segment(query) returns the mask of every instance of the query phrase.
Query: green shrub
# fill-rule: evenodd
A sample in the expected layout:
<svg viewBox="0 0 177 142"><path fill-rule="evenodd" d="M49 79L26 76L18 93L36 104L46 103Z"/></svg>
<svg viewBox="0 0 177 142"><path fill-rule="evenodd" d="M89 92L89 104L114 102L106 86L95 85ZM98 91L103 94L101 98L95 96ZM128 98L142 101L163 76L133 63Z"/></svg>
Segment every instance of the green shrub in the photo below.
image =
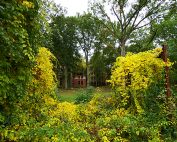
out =
<svg viewBox="0 0 177 142"><path fill-rule="evenodd" d="M94 89L94 87L90 86L88 88L78 93L80 94L76 95L78 96L75 100L75 104L85 103L90 101L93 97Z"/></svg>

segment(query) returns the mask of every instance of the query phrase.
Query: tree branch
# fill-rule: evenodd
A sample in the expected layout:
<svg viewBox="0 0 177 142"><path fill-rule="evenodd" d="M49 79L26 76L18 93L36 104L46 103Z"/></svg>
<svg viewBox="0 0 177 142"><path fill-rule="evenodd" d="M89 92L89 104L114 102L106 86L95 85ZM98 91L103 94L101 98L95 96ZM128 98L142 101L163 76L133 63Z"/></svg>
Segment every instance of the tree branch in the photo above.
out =
<svg viewBox="0 0 177 142"><path fill-rule="evenodd" d="M101 7L101 5L99 5L99 8L100 8L101 12L106 16L110 23L113 30L115 31L115 29L112 23L110 17L106 14L106 12L103 10L103 8ZM112 31L110 30L110 31ZM105 25L105 24L104 24ZM107 27L107 26L106 26ZM109 28L110 29L110 28ZM114 34L115 34L115 33Z"/></svg>
<svg viewBox="0 0 177 142"><path fill-rule="evenodd" d="M151 10L138 22L135 26L135 28L139 26L139 24L145 20L145 19L154 14L157 13L158 9L158 7L164 2L161 1L158 5ZM156 11L153 12L154 8ZM141 27L143 27L142 25ZM146 23L146 25L147 25L147 24Z"/></svg>
<svg viewBox="0 0 177 142"><path fill-rule="evenodd" d="M113 6L112 5L112 9L114 14L117 18L120 24L121 28L122 32L123 30L123 24L121 18L122 17L119 17L115 10Z"/></svg>
<svg viewBox="0 0 177 142"><path fill-rule="evenodd" d="M145 1L142 5L138 5L138 7L129 19L126 24L124 29L126 29L134 17L135 17L135 18L132 25L132 30L134 27L134 25L138 17L139 13L147 3L147 1Z"/></svg>

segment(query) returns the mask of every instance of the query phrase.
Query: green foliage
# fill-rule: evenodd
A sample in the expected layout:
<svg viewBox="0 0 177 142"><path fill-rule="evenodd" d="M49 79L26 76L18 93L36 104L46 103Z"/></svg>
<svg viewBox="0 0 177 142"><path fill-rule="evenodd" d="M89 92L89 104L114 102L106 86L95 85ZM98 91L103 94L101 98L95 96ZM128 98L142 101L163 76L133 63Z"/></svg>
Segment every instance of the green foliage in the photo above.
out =
<svg viewBox="0 0 177 142"><path fill-rule="evenodd" d="M106 30L110 33L109 37L114 37L111 39L115 39L116 43L118 43L121 50L121 56L125 56L126 52L125 51L127 46L126 45L132 38L134 35L134 33L145 28L149 31L149 26L150 28L151 23L157 19L160 21L159 17L163 18L166 14L168 12L163 12L169 10L169 7L176 3L173 1L171 2L167 0L162 1L158 0L154 0L150 1L141 0L134 2L130 0L103 0L99 1L93 1L91 9L95 15L97 17L103 21L102 24ZM139 14L144 11L144 15ZM112 13L112 17L111 18L110 13ZM148 22L144 21L148 20ZM146 11L143 10L146 9ZM147 32L147 30L146 31L143 32Z"/></svg>
<svg viewBox="0 0 177 142"><path fill-rule="evenodd" d="M1 141L43 141L45 142L52 141L56 142L61 141L71 142L76 141L100 141L107 142L111 141L116 142L123 141L121 142L151 141L159 142L162 141L174 141L176 138L176 125L177 127L176 119L177 117L175 108L169 111L167 106L162 87L157 85L152 87L151 85L146 89L146 93L143 100L139 98L139 102L143 105L144 113L132 113L133 109L127 109L127 107L120 105L124 100L120 100L116 94L106 95L98 94L94 94L94 87L87 88L85 92L82 92L77 101L77 98L75 103L79 103L78 105L66 102L58 102L54 95L54 92L56 85L54 72L52 71L53 67L51 60L54 56L45 48L40 48L38 54L35 59L36 61L36 65L33 69L33 78L28 86L28 93L16 106L16 108L10 117L11 123L5 127L0 129ZM154 51L142 53L136 55L154 54L159 55ZM4 117L0 115L1 121L3 121ZM140 88L137 90L145 90L145 88ZM169 100L173 106L173 100ZM137 82L142 80L132 80Z"/></svg>
<svg viewBox="0 0 177 142"><path fill-rule="evenodd" d="M84 54L86 66L86 74L87 86L91 85L90 84L90 79L89 58L91 55L91 50L94 49L95 46L97 42L97 37L98 29L100 28L96 22L95 17L90 13L86 13L82 15L78 15L77 20L77 36L78 38L77 43L82 50Z"/></svg>
<svg viewBox="0 0 177 142"><path fill-rule="evenodd" d="M34 141L40 137L43 132L43 129L47 129L45 125L40 132L40 129L39 129L41 125L47 124L48 118L49 120L48 114L50 109L51 109L54 96L56 85L55 75L52 69L53 69L52 59L54 59L54 57L50 52L50 51L45 48L40 48L38 54L35 58L36 65L35 65L31 71L32 71L32 77L31 81L27 84L28 87L26 91L27 92L25 96L24 97L20 99L18 103L15 103L15 109L12 109L8 111L12 111L8 117L6 119L7 121L5 125L1 131L1 136L0 140L3 141ZM2 116L1 121L3 118ZM50 101L50 103L47 102ZM5 113L8 114L8 112Z"/></svg>
<svg viewBox="0 0 177 142"><path fill-rule="evenodd" d="M52 18L65 13L65 9L59 5L55 5L57 4L52 0L40 0L39 2L38 0L39 6L39 17L40 21L39 19L40 27L41 27L40 30L40 46L45 47L52 49L53 45L52 38L52 29L50 25L51 22L48 21L52 21Z"/></svg>
<svg viewBox="0 0 177 142"><path fill-rule="evenodd" d="M94 91L94 87L90 86L87 88L87 89L80 92L79 93L77 96L76 100L75 98L75 103L78 104L82 103L86 103L90 101L92 99Z"/></svg>
<svg viewBox="0 0 177 142"><path fill-rule="evenodd" d="M63 66L66 66L69 70L69 68L73 69L79 60L80 54L79 56L77 45L76 27L76 18L74 17L66 17L63 15L59 16L58 16L53 19L53 23L51 24L52 32L53 47L53 51L56 57L61 62L59 63Z"/></svg>
<svg viewBox="0 0 177 142"><path fill-rule="evenodd" d="M154 38L159 44L162 44L162 42L166 42L168 46L168 50L169 58L174 63L173 67L171 71L171 76L174 76L172 77L171 78L171 83L172 85L176 85L177 83L177 75L176 77L177 71L177 65L176 60L177 62L177 55L176 57L177 51L177 30L176 25L177 21L176 8L177 10L176 5L177 7L176 1L173 6L172 6L168 12L168 15L163 18L161 22L154 23L152 27L156 34Z"/></svg>
<svg viewBox="0 0 177 142"><path fill-rule="evenodd" d="M53 46L52 50L54 54L58 60L59 61L60 67L57 72L58 76L60 76L61 82L61 83L65 84L65 88L67 89L68 87L69 77L69 73L73 73L73 72L77 71L78 64L81 62L79 51L77 44L77 28L76 21L77 21L76 17L66 17L63 15L61 15L53 18L53 22L51 24L52 36L52 40Z"/></svg>
<svg viewBox="0 0 177 142"><path fill-rule="evenodd" d="M13 112L17 112L18 107L18 103L27 93L27 86L32 76L31 70L34 64L34 58L38 50L38 43L37 39L39 34L38 13L38 5L37 0L30 1L20 0L11 0L7 1L5 0L1 0L0 3L0 62L0 114L1 118L0 129L5 128L14 123Z"/></svg>
<svg viewBox="0 0 177 142"><path fill-rule="evenodd" d="M42 141L46 142L51 141L82 142L87 141L92 142L93 141L107 142L111 141L116 142L135 142L139 141L152 142L174 142L177 138L177 109L175 105L177 101L175 97L166 98L162 75L164 66L170 66L170 63L165 64L161 59L157 58L161 52L160 49L134 54L129 54L125 57L118 57L112 71L112 76L110 81L114 88L115 94L108 95L94 94L94 88L87 88L85 92L82 92L76 100L77 105L72 103L58 101L55 93L56 87L56 77L53 68L52 60L56 58L46 48L38 48L37 43L39 33L38 12L38 1L14 0L8 1L2 0L0 3L0 48L0 131L0 141L4 142L11 141L17 142L32 141ZM66 31L73 33L75 27L70 29L73 18L68 18L68 27ZM60 35L65 26L63 24L58 35ZM69 36L64 31L62 36ZM63 41L61 38L61 45Z"/></svg>
<svg viewBox="0 0 177 142"><path fill-rule="evenodd" d="M113 59L109 50L108 53L105 53L100 50L101 51L95 51L90 61L90 67L92 71L92 74L94 74L94 79L95 80L91 81L91 85L100 86L105 85L106 81L110 76L111 68L111 63L113 62L114 58ZM110 56L107 56L107 54L110 54Z"/></svg>

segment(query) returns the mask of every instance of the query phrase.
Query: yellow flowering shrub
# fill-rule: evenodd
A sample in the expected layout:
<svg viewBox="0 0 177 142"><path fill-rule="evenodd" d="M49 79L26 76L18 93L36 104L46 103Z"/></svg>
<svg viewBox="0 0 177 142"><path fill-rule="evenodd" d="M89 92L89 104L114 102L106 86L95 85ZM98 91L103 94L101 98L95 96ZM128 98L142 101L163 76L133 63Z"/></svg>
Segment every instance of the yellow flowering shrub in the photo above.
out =
<svg viewBox="0 0 177 142"><path fill-rule="evenodd" d="M41 47L38 54L35 58L36 65L33 67L32 72L32 79L30 83L28 85L27 95L25 95L21 102L17 103L16 105L16 109L13 114L18 114L16 119L16 123L10 127L5 127L8 129L4 129L4 130L1 134L3 139L18 141L21 136L21 131L25 131L25 129L27 133L31 128L31 132L34 129L40 127L37 125L44 125L48 119L50 110L54 108L57 103L58 102L54 99L55 93L56 83L55 74L53 70L53 67L52 60L56 58L52 55L52 54L47 48ZM25 140L28 140L28 137L26 136ZM33 124L29 123L33 122Z"/></svg>
<svg viewBox="0 0 177 142"><path fill-rule="evenodd" d="M144 112L138 100L141 98L140 94L147 89L151 84L156 82L161 79L162 73L166 64L164 62L162 59L158 58L162 51L162 49L160 48L156 48L156 49L138 53L138 54L129 53L124 57L118 57L116 60L112 69L112 73L111 78L109 81L114 89L120 94L122 101L122 102L124 106L128 104L130 99L131 99L132 97L138 113ZM170 66L171 65L169 61L168 66Z"/></svg>

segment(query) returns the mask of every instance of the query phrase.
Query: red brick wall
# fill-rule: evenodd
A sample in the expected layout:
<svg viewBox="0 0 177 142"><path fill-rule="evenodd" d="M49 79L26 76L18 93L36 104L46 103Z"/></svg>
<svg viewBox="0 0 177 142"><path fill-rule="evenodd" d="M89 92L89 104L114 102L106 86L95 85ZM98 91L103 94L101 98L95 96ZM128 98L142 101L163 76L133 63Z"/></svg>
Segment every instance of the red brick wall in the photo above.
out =
<svg viewBox="0 0 177 142"><path fill-rule="evenodd" d="M86 77L85 76L77 75L73 77L73 86L74 88L77 87L75 88L80 87L86 87Z"/></svg>

